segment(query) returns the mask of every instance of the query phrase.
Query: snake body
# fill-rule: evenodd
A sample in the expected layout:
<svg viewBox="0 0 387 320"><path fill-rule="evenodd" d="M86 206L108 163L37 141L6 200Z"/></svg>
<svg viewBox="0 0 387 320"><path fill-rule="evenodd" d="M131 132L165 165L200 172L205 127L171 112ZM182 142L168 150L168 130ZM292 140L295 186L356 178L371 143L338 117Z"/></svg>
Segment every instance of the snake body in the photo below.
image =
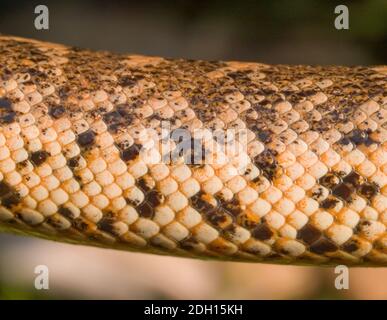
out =
<svg viewBox="0 0 387 320"><path fill-rule="evenodd" d="M98 52L9 36L0 36L0 230L85 245L196 258L290 264L330 265L334 264L387 266L387 126L387 66L364 67L267 65L259 63L185 60ZM175 138L179 130L192 135ZM214 132L226 132L220 139ZM189 148L180 149L182 142ZM166 122L170 131L163 129Z"/></svg>

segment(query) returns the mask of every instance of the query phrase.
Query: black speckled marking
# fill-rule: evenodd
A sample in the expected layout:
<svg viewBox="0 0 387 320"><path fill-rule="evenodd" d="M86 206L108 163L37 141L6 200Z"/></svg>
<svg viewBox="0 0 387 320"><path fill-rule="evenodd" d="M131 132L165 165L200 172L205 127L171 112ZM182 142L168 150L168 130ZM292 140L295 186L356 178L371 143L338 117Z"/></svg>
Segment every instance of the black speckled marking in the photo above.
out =
<svg viewBox="0 0 387 320"><path fill-rule="evenodd" d="M218 229L222 229L228 226L232 223L233 219L231 217L228 212L222 209L219 209L206 215L207 220L214 226L218 228Z"/></svg>
<svg viewBox="0 0 387 320"><path fill-rule="evenodd" d="M271 181L276 177L280 168L278 163L273 152L272 151L267 149L263 152L254 158L254 163L263 173L266 177L267 178Z"/></svg>
<svg viewBox="0 0 387 320"><path fill-rule="evenodd" d="M202 198L204 194L201 192L199 192L190 199L192 206L198 211L203 214L208 215L216 211L217 208L203 199Z"/></svg>
<svg viewBox="0 0 387 320"><path fill-rule="evenodd" d="M242 209L240 208L240 204L237 198L235 197L234 197L229 201L225 201L217 197L218 203L219 203L219 207L223 209L235 217L242 213Z"/></svg>

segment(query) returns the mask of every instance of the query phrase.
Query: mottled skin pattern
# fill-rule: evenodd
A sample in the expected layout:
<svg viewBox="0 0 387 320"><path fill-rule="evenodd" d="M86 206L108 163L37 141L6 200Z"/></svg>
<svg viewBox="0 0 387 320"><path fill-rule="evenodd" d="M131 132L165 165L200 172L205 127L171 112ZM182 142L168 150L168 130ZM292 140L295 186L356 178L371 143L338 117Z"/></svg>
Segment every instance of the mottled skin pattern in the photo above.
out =
<svg viewBox="0 0 387 320"><path fill-rule="evenodd" d="M386 93L387 67L337 67L270 65L236 62L178 60L97 52L0 35L0 230L64 241L111 248L191 257L289 264L337 264L387 266L387 100ZM157 158L157 147L148 150L147 157L140 157L139 149L151 139L143 131L152 128L159 132L162 120L169 121L173 129L246 129L247 137L242 143L246 151L230 156L222 163L188 164L182 156L169 163L148 161Z"/></svg>

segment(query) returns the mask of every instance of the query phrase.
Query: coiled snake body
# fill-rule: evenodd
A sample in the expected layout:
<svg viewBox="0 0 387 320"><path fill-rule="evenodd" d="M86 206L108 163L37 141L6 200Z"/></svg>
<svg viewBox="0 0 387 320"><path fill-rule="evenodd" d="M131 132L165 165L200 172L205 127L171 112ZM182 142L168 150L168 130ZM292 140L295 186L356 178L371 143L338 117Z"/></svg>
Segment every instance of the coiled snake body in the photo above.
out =
<svg viewBox="0 0 387 320"><path fill-rule="evenodd" d="M0 230L38 236L61 241L119 249L192 257L291 264L335 264L387 266L387 102L386 91L387 67L338 67L268 65L256 63L178 60L97 52L0 35ZM174 139L178 128L193 135L189 138ZM195 142L187 150L179 150L181 141ZM221 140L211 133L227 132ZM158 134L162 142L156 142L150 132ZM168 123L170 130L166 135L162 123ZM199 152L201 161L189 161ZM228 132L244 132L242 136ZM202 133L198 139L194 132Z"/></svg>

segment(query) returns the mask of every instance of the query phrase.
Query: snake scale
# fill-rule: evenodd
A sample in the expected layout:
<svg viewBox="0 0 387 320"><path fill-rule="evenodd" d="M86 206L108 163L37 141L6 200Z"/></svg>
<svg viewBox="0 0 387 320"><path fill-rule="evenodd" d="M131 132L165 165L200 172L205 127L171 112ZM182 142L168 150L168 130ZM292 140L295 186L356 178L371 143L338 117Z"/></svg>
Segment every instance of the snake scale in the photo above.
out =
<svg viewBox="0 0 387 320"><path fill-rule="evenodd" d="M0 36L0 230L78 244L134 251L198 258L303 265L332 265L387 266L387 67L279 65L230 61L200 61L118 54L88 50L9 36Z"/></svg>

